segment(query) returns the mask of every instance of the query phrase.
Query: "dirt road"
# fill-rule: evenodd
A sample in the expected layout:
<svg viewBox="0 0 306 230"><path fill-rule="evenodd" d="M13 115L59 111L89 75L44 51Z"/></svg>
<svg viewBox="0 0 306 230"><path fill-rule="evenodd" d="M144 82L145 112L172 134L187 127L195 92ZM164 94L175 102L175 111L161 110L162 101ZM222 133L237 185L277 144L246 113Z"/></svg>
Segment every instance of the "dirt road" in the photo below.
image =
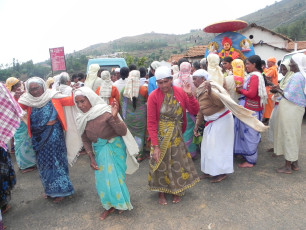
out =
<svg viewBox="0 0 306 230"><path fill-rule="evenodd" d="M235 159L234 166L235 172L222 182L214 185L207 180L202 181L187 191L180 204L172 204L169 196L167 206L162 206L157 203L157 194L148 190L147 185L148 159L141 163L140 168L135 174L127 176L127 183L134 209L120 214L114 213L103 221L99 221L99 215L103 210L95 190L94 179L94 174L90 167L87 156L81 156L74 167L70 169L71 179L75 189L75 195L59 204L55 204L50 200L46 200L42 198L43 189L37 171L24 174L17 171L17 184L12 193L11 210L3 218L8 230L15 229L71 229L75 230L84 229L175 229L231 229L235 230L244 229L306 229L306 122L304 119L301 145L300 160L300 171L289 175L277 174L275 169L284 163L283 157L272 158L270 153L265 151L273 145L267 142L265 133L259 147L259 156L257 165L251 169L241 169L236 165L240 162ZM200 158L194 162L200 174Z"/></svg>

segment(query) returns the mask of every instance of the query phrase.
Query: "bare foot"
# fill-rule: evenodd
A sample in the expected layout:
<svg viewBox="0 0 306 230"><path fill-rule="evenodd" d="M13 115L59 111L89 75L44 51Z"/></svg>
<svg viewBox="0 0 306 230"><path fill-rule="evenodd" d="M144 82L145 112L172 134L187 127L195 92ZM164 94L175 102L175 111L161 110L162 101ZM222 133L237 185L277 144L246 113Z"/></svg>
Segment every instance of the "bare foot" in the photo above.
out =
<svg viewBox="0 0 306 230"><path fill-rule="evenodd" d="M208 179L206 178L211 178L212 176L208 174L203 173L199 178L201 179L199 180Z"/></svg>
<svg viewBox="0 0 306 230"><path fill-rule="evenodd" d="M45 199L47 199L49 196L44 193L43 193L42 197Z"/></svg>
<svg viewBox="0 0 306 230"><path fill-rule="evenodd" d="M62 201L62 199L63 201L65 197L56 197L53 201L54 203L58 203Z"/></svg>
<svg viewBox="0 0 306 230"><path fill-rule="evenodd" d="M167 201L165 197L165 194L161 192L159 192L159 201L158 199L159 204L163 205L167 205Z"/></svg>
<svg viewBox="0 0 306 230"><path fill-rule="evenodd" d="M11 206L7 204L8 205L6 205L1 209L1 213L4 214L7 212L8 212L8 211L11 207Z"/></svg>
<svg viewBox="0 0 306 230"><path fill-rule="evenodd" d="M111 207L113 208L108 209L110 210L105 210L100 216L100 220L102 220L106 219L109 214L115 211L115 208Z"/></svg>
<svg viewBox="0 0 306 230"><path fill-rule="evenodd" d="M291 169L294 171L299 171L299 168L298 161L295 161L291 163Z"/></svg>
<svg viewBox="0 0 306 230"><path fill-rule="evenodd" d="M277 157L279 156L274 153L272 153L271 156L273 157Z"/></svg>
<svg viewBox="0 0 306 230"><path fill-rule="evenodd" d="M246 162L239 164L238 167L243 168L250 168L254 167L254 165L247 162Z"/></svg>
<svg viewBox="0 0 306 230"><path fill-rule="evenodd" d="M23 174L29 172L36 170L36 166L33 166L35 167L31 167L26 169L21 170L21 171Z"/></svg>
<svg viewBox="0 0 306 230"><path fill-rule="evenodd" d="M222 174L214 177L213 178L210 182L212 183L216 183L220 182L226 178L228 176L226 174Z"/></svg>
<svg viewBox="0 0 306 230"><path fill-rule="evenodd" d="M175 203L179 203L182 199L181 196L175 195L173 195L173 201L171 202Z"/></svg>
<svg viewBox="0 0 306 230"><path fill-rule="evenodd" d="M266 151L268 152L274 152L274 148L271 148Z"/></svg>
<svg viewBox="0 0 306 230"><path fill-rule="evenodd" d="M285 165L285 166L282 167L277 169L276 171L279 173L290 174L292 173L291 166L290 168Z"/></svg>

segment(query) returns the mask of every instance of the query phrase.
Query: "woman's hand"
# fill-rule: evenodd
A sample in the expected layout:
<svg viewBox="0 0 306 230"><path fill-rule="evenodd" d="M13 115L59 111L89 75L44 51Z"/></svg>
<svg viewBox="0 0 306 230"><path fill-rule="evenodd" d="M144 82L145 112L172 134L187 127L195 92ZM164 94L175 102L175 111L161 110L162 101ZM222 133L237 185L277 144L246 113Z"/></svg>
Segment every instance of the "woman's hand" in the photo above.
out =
<svg viewBox="0 0 306 230"><path fill-rule="evenodd" d="M196 124L195 127L193 130L194 136L197 137L199 136L198 130L198 126Z"/></svg>
<svg viewBox="0 0 306 230"><path fill-rule="evenodd" d="M157 146L152 147L154 148L152 158L153 156L153 158L157 163L159 161L161 153L160 148Z"/></svg>
<svg viewBox="0 0 306 230"><path fill-rule="evenodd" d="M118 117L117 116L119 110L119 106L117 101L115 100L117 99L114 99L111 105L112 109L112 114L114 117Z"/></svg>
<svg viewBox="0 0 306 230"><path fill-rule="evenodd" d="M182 88L187 95L190 96L192 95L192 88L189 82L185 81L183 81Z"/></svg>
<svg viewBox="0 0 306 230"><path fill-rule="evenodd" d="M93 170L98 170L99 169L96 162L94 158L92 158L94 157L90 158L90 165Z"/></svg>

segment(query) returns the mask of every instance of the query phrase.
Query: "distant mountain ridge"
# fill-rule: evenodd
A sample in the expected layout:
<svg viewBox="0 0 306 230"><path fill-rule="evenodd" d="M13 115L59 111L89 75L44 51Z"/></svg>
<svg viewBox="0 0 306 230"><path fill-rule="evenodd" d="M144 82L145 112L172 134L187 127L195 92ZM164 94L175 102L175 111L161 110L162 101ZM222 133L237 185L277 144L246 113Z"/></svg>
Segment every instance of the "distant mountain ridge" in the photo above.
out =
<svg viewBox="0 0 306 230"><path fill-rule="evenodd" d="M193 30L189 33L181 35L170 34L150 33L127 37L123 37L119 39L105 43L101 43L90 46L82 50L76 52L70 55L74 56L85 55L90 57L94 57L106 55L110 55L116 53L124 52L136 57L146 56L150 59L162 59L166 60L173 54L177 54L185 52L189 47L208 44L214 35L205 33L204 34L202 28ZM238 19L248 22L249 24L253 23L275 31L281 26L289 25L295 21L306 18L306 0L282 0L248 15L244 16Z"/></svg>

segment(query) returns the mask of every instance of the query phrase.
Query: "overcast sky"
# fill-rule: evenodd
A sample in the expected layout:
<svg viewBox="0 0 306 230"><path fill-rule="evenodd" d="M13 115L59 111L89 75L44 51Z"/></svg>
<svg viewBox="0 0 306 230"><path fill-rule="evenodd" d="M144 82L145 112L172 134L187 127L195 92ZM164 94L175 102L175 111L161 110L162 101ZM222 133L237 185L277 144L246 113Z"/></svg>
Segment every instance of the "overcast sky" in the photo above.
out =
<svg viewBox="0 0 306 230"><path fill-rule="evenodd" d="M206 26L215 22L226 20L233 20L263 8L276 2L275 0L256 0L258 1L238 0L230 1L226 0L212 1L197 0L185 1L159 0L152 1L140 0L88 0L84 1L72 0L0 0L0 20L1 24L0 45L0 64L12 63L12 59L14 58L21 62L32 60L36 63L49 59L49 48L65 46L65 53L69 53L80 50L94 44L108 42L122 37L138 35L151 32L173 34L184 34L190 32L191 29L202 29Z"/></svg>

